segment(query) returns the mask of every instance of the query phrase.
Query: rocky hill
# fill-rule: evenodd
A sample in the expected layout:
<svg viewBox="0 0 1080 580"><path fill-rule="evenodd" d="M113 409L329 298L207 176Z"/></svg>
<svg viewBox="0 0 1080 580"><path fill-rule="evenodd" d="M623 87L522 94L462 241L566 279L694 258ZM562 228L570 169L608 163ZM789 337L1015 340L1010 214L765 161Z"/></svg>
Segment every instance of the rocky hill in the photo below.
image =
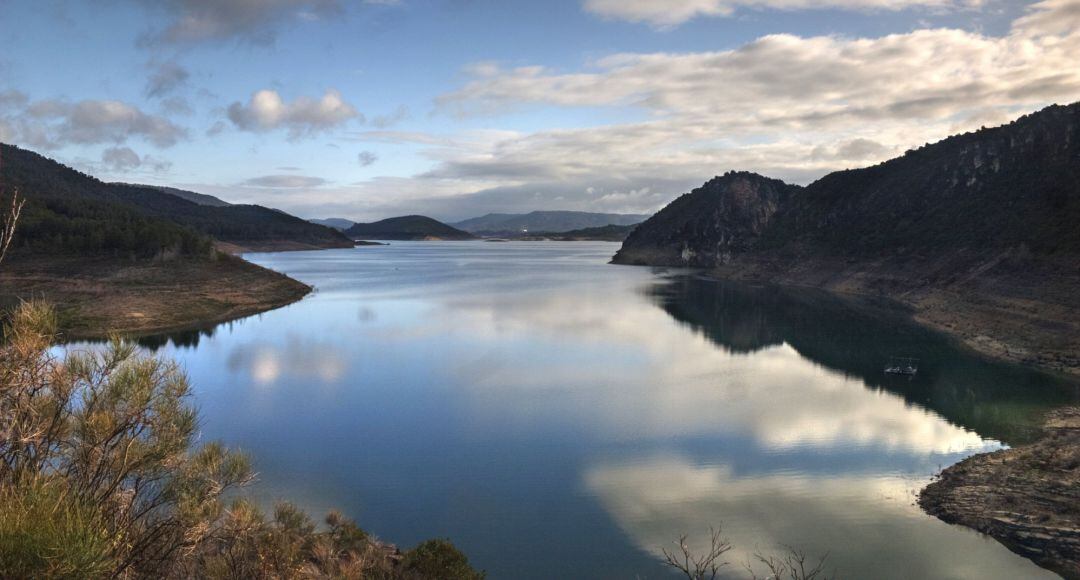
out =
<svg viewBox="0 0 1080 580"><path fill-rule="evenodd" d="M473 235L455 228L429 217L417 215L411 215L384 219L380 221L369 223L358 223L345 230L345 234L354 239L397 240L465 240L474 239Z"/></svg>
<svg viewBox="0 0 1080 580"><path fill-rule="evenodd" d="M837 291L885 295L911 304L921 320L953 333L983 352L1060 370L1080 372L1080 196L1080 104L1053 106L998 127L952 137L869 168L834 172L803 188L749 173L728 173L681 197L634 230L614 258L614 263L706 267L723 276L783 284L819 286Z"/></svg>

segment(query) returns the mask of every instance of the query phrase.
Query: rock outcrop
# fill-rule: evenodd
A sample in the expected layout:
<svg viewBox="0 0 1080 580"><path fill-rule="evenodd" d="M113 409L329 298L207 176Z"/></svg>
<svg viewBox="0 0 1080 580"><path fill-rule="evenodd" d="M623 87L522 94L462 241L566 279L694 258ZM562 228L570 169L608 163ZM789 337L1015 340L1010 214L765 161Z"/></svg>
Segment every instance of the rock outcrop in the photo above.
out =
<svg viewBox="0 0 1080 580"><path fill-rule="evenodd" d="M944 470L939 478L920 493L919 504L929 513L947 522L962 524L990 535L1012 550L1069 579L1080 579L1080 409L1069 408L1051 412L1046 423L1047 436L1033 444L971 457Z"/></svg>
<svg viewBox="0 0 1080 580"><path fill-rule="evenodd" d="M729 262L735 255L752 249L760 236L766 231L774 214L801 188L752 173L742 172L729 172L678 198L657 214L637 227L628 237L612 261L622 264L710 267Z"/></svg>

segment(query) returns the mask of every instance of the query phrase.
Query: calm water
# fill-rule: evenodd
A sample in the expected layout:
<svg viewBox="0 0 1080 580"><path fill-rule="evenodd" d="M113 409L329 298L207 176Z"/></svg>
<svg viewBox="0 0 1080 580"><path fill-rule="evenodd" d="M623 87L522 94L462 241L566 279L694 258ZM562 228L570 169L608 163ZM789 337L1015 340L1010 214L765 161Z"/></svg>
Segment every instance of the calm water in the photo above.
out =
<svg viewBox="0 0 1080 580"><path fill-rule="evenodd" d="M290 307L166 342L161 350L183 361L193 381L205 436L250 451L260 472L260 499L290 498L317 515L336 506L388 541L407 546L427 537L448 536L494 578L668 578L655 556L683 532L704 539L710 526L721 525L737 549L730 554L735 578L749 554L794 544L812 554L829 553L831 563L845 578L1038 578L1050 575L981 535L931 519L914 506L915 495L934 472L968 455L1028 439L1036 417L1048 407L1077 400L1076 389L1018 369L974 360L938 337L874 306L847 304L821 294L714 283L685 272L606 265L618 245L605 243L394 243L389 246L330 251L250 255L249 259L315 285L318 293ZM886 378L880 370L891 354L921 357L921 373L914 380Z"/></svg>

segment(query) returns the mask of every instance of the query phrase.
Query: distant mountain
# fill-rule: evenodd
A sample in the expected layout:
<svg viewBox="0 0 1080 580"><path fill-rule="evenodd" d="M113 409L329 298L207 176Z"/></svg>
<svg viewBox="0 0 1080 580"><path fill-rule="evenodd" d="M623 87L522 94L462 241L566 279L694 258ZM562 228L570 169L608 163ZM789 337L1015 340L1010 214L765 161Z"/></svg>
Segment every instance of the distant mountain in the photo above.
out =
<svg viewBox="0 0 1080 580"><path fill-rule="evenodd" d="M241 249L290 249L336 247L351 247L351 241L339 232L278 211L255 205L201 205L152 186L106 183L30 151L0 143L3 163L0 176L6 187L19 190L28 202L16 239L15 251L52 253L144 255L151 256L166 253L203 253L207 244L197 240L211 238Z"/></svg>
<svg viewBox="0 0 1080 580"><path fill-rule="evenodd" d="M343 218L326 218L324 219L310 219L309 222L320 225L333 228L343 232L357 223Z"/></svg>
<svg viewBox="0 0 1080 580"><path fill-rule="evenodd" d="M451 224L455 227L475 234L486 235L518 235L524 230L531 232L559 233L582 229L612 225L634 225L647 219L649 215L627 214L612 214L570 211L535 211L527 214L505 214L493 213Z"/></svg>
<svg viewBox="0 0 1080 580"><path fill-rule="evenodd" d="M158 190L195 203L201 205L216 207L224 207L233 205L214 196L194 192L170 187L160 186L142 186L145 187L152 187Z"/></svg>
<svg viewBox="0 0 1080 580"><path fill-rule="evenodd" d="M473 235L455 228L426 216L413 215L385 219L377 222L355 224L345 231L346 235L354 239L397 240L463 240L474 239Z"/></svg>
<svg viewBox="0 0 1080 580"><path fill-rule="evenodd" d="M529 237L539 237L562 241L603 241L620 242L624 241L627 237L638 225L607 225L605 226L579 229L564 232L540 233L533 234L531 231Z"/></svg>
<svg viewBox="0 0 1080 580"><path fill-rule="evenodd" d="M1080 105L1052 106L1006 125L948 138L871 167L832 173L803 188L750 173L727 173L680 197L633 231L613 259L614 263L709 267L719 276L888 296L912 305L921 319L956 335L978 350L1015 360L1080 374L1080 201Z"/></svg>

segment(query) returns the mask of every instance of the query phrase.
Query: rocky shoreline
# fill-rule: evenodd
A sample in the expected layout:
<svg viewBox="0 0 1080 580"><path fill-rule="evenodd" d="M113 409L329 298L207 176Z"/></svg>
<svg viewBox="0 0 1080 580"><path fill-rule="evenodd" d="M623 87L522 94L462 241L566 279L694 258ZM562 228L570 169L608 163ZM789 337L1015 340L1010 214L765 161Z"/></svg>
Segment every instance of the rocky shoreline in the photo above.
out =
<svg viewBox="0 0 1080 580"><path fill-rule="evenodd" d="M1035 443L1010 449L972 456L944 470L939 477L921 492L918 503L928 513L948 523L963 525L989 535L1013 551L1071 580L1080 579L1080 408L1072 407L1053 411L1047 415L1044 437Z"/></svg>

